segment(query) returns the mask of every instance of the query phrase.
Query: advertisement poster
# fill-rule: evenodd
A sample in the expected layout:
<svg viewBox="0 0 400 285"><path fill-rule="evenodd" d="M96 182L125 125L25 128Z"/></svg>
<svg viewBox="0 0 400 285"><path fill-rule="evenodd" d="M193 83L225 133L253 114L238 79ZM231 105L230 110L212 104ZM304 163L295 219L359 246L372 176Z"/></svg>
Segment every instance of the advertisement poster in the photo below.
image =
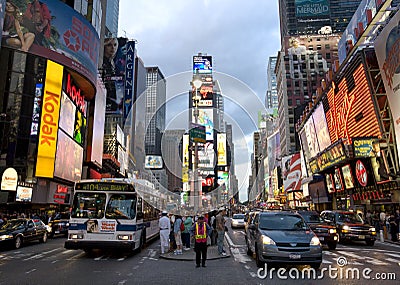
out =
<svg viewBox="0 0 400 285"><path fill-rule="evenodd" d="M323 104L321 103L315 110L312 116L314 123L315 127L316 137L318 138L319 148L321 152L331 145L331 141L326 120L325 113L323 108Z"/></svg>
<svg viewBox="0 0 400 285"><path fill-rule="evenodd" d="M335 189L336 191L340 191L344 190L340 171L338 168L336 168L334 174L334 179Z"/></svg>
<svg viewBox="0 0 400 285"><path fill-rule="evenodd" d="M386 92L393 119L393 123L397 145L397 152L400 153L400 73L399 52L400 32L399 34L400 24L400 13L398 10L397 12L375 40L374 46Z"/></svg>
<svg viewBox="0 0 400 285"><path fill-rule="evenodd" d="M198 124L205 126L206 130L206 140L213 140L214 136L214 132L213 113L213 108L209 108L211 109L199 109ZM195 122L195 121L194 117L192 121Z"/></svg>
<svg viewBox="0 0 400 285"><path fill-rule="evenodd" d="M102 70L102 76L107 90L106 111L109 114L123 114L124 105L125 89L126 58L127 54L126 46L127 42L127 38L106 38L104 41L104 50Z"/></svg>
<svg viewBox="0 0 400 285"><path fill-rule="evenodd" d="M335 191L335 190L332 178L332 174L325 174L326 183L327 185L328 193L334 193Z"/></svg>
<svg viewBox="0 0 400 285"><path fill-rule="evenodd" d="M354 188L354 180L350 166L351 165L346 165L342 167L342 171L344 180L344 182L346 189L349 189Z"/></svg>
<svg viewBox="0 0 400 285"><path fill-rule="evenodd" d="M299 190L301 189L301 164L300 153L297 153L290 156L284 157L282 160L283 182L284 186L284 190L287 192Z"/></svg>
<svg viewBox="0 0 400 285"><path fill-rule="evenodd" d="M93 26L79 13L61 1L47 0L35 1L37 4L31 1L18 1L7 1L4 18L2 41L2 45L34 54L50 59L58 63L69 67L86 76L94 85L96 81L97 73L98 56L100 43L99 37ZM25 44L23 47L16 31L14 18L17 18L18 23L22 28Z"/></svg>
<svg viewBox="0 0 400 285"><path fill-rule="evenodd" d="M31 202L32 198L32 188L30 187L19 186L17 187L16 196L16 201L19 202Z"/></svg>
<svg viewBox="0 0 400 285"><path fill-rule="evenodd" d="M193 72L194 74L198 73L201 74L208 73L212 73L212 56L200 55L198 56L193 56Z"/></svg>
<svg viewBox="0 0 400 285"><path fill-rule="evenodd" d="M309 153L311 158L315 157L320 151L318 143L317 135L315 131L315 127L314 122L312 116L311 115L304 126L307 143Z"/></svg>

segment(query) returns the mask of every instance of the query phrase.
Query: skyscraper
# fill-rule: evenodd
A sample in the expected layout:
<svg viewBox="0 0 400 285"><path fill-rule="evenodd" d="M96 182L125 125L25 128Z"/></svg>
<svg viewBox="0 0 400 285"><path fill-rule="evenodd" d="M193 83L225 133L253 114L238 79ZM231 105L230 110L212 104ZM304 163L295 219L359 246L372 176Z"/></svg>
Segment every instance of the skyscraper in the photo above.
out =
<svg viewBox="0 0 400 285"><path fill-rule="evenodd" d="M267 77L268 87L266 96L265 101L265 106L266 108L270 108L277 109L278 107L277 87L276 82L276 77L275 70L277 57L275 56L271 56L273 57L269 57L267 71Z"/></svg>
<svg viewBox="0 0 400 285"><path fill-rule="evenodd" d="M116 37L118 32L119 9L119 0L114 0L110 1L111 0L107 1L106 16L106 36L109 37Z"/></svg>

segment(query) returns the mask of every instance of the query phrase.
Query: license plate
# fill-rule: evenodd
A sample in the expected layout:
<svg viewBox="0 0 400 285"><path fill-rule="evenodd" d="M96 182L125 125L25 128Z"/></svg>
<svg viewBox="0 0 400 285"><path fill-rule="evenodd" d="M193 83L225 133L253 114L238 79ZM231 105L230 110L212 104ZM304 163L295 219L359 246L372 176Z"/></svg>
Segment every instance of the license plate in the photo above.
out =
<svg viewBox="0 0 400 285"><path fill-rule="evenodd" d="M299 254L289 254L289 259L300 259L301 257L301 255Z"/></svg>
<svg viewBox="0 0 400 285"><path fill-rule="evenodd" d="M365 239L365 235L359 235L359 239Z"/></svg>
<svg viewBox="0 0 400 285"><path fill-rule="evenodd" d="M324 237L319 237L320 242L321 241L324 241Z"/></svg>

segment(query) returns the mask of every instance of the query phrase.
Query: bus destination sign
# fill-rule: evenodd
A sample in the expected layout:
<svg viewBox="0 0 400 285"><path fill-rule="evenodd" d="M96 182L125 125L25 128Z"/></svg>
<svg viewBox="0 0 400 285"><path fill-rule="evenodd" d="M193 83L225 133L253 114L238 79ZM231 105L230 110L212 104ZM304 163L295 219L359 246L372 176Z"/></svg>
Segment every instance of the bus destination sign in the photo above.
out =
<svg viewBox="0 0 400 285"><path fill-rule="evenodd" d="M128 184L114 183L104 183L88 182L85 182L81 183L76 183L75 186L75 190L96 191L129 191L133 193L134 189L133 185Z"/></svg>

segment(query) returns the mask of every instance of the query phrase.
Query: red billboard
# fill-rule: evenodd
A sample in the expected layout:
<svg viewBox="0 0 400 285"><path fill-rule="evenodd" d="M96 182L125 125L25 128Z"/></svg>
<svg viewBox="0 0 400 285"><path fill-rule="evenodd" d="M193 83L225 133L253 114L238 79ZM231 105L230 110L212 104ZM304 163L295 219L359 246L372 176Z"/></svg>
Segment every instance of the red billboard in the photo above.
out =
<svg viewBox="0 0 400 285"><path fill-rule="evenodd" d="M351 138L358 137L376 137L380 138L382 134L380 129L375 111L371 93L368 84L363 65L361 63L354 71L352 75L342 79L337 85L333 82L331 88L327 94L329 109L326 113L326 117L332 144L340 139L344 139L346 144L351 144Z"/></svg>

